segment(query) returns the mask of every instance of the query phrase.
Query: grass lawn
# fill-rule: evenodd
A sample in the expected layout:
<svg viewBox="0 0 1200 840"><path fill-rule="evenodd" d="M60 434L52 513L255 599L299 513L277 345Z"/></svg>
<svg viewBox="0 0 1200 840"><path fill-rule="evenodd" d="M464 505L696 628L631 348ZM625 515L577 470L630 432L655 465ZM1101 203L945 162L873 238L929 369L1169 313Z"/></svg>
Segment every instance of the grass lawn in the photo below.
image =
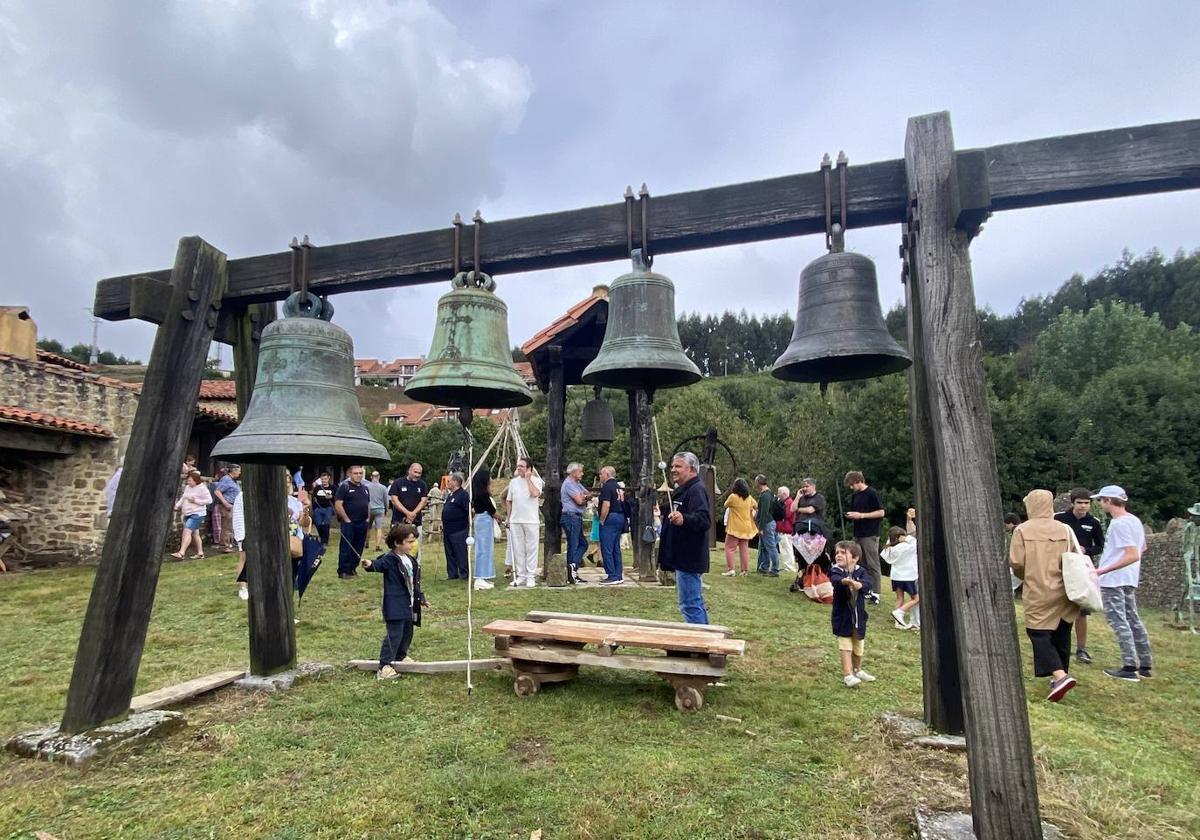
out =
<svg viewBox="0 0 1200 840"><path fill-rule="evenodd" d="M521 700L501 673L478 673L470 697L462 675L411 676L381 684L366 672L346 672L268 698L224 690L185 707L190 726L172 736L80 771L0 754L0 837L28 837L41 830L57 837L316 837L527 838L538 828L544 838L910 838L913 805L967 805L965 757L886 745L876 721L882 711L921 712L918 634L894 630L884 608L873 611L865 663L879 681L848 691L841 683L827 610L787 591L787 579L707 577L710 616L747 640L747 656L732 662L727 687L710 688L701 713L678 714L669 685L654 675L584 668L577 679ZM1129 684L1105 678L1100 668L1117 661L1115 644L1102 619L1093 619L1093 666L1078 666L1079 687L1059 706L1042 702L1043 680L1027 683L1043 813L1076 837L1187 838L1200 836L1200 665L1200 639L1166 628L1161 613L1146 611L1158 672L1152 683ZM39 726L60 716L94 568L72 568L0 576L0 737ZM246 607L236 596L230 556L164 565L137 688L138 693L246 662ZM297 632L301 659L335 663L378 655L380 578L366 573L345 583L335 578L336 552L331 552L304 600ZM674 589L622 588L476 592L474 626L535 608L678 619ZM466 592L444 580L439 547L426 551L426 588L433 607L414 639L417 660L465 656ZM490 656L491 638L475 633L475 656ZM1028 645L1021 636L1026 673L1030 672Z"/></svg>

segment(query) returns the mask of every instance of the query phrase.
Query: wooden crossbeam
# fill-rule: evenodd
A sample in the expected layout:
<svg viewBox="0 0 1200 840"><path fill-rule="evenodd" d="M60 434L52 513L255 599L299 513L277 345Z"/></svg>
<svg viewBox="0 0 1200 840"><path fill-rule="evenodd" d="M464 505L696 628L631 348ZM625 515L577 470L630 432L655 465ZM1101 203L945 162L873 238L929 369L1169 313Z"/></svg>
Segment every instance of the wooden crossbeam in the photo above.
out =
<svg viewBox="0 0 1200 840"><path fill-rule="evenodd" d="M1200 123L1199 119L1031 140L959 152L963 188L971 191L962 201L960 227L973 230L989 208L979 206L979 195L990 195L991 212L1200 187ZM808 172L758 181L652 197L650 207L651 249L660 254L824 232L824 190L821 172ZM626 205L618 203L486 223L481 234L481 265L492 274L511 274L626 258ZM449 225L441 229L314 248L310 290L321 295L449 281L453 234ZM903 158L848 167L848 226L855 228L903 223L908 195ZM229 260L228 304L283 300L289 292L291 251ZM168 270L106 278L97 283L94 314L112 321L133 317L130 306L135 277L168 280ZM985 173L987 192L982 192L980 179ZM980 152L987 171L979 172Z"/></svg>

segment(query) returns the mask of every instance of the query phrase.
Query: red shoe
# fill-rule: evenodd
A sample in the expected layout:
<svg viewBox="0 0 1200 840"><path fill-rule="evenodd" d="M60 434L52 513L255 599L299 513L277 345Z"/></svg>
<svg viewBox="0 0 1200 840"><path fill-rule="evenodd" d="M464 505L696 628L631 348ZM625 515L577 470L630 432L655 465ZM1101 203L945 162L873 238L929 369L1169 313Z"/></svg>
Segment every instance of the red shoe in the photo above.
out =
<svg viewBox="0 0 1200 840"><path fill-rule="evenodd" d="M1060 680L1051 682L1051 689L1046 699L1050 702L1058 702L1077 684L1075 679L1069 675Z"/></svg>

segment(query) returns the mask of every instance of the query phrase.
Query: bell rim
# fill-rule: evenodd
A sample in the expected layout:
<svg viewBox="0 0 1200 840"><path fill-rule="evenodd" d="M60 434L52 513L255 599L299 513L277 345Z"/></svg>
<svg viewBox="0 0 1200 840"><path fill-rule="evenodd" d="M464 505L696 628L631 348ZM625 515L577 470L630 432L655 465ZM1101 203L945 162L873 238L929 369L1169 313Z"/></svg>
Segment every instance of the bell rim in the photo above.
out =
<svg viewBox="0 0 1200 840"><path fill-rule="evenodd" d="M850 353L834 355L826 354L804 357L786 358L786 353L777 360L770 371L774 378L784 381L807 383L815 383L841 381L854 381L881 377L908 370L912 365L912 357L901 348L900 353L890 352ZM821 363L844 362L854 359L877 359L879 363L859 374L851 375L823 376L805 373L806 366L815 366Z"/></svg>
<svg viewBox="0 0 1200 840"><path fill-rule="evenodd" d="M238 436L236 432L218 442L211 452L212 457L228 461L236 459L239 463L258 464L293 464L304 458L326 459L338 461L357 460L372 462L392 460L389 451L372 438L366 439L356 437L298 432L281 439L278 434L266 434L254 432ZM307 440L323 442L321 446L306 447L302 445Z"/></svg>

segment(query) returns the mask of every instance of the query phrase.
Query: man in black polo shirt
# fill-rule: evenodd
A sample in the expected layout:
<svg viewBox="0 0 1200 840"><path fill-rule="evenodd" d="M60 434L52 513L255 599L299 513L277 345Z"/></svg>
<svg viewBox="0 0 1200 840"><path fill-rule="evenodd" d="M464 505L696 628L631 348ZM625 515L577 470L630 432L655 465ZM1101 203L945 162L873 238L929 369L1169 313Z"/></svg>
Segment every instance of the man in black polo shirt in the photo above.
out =
<svg viewBox="0 0 1200 840"><path fill-rule="evenodd" d="M339 484L334 496L334 511L339 520L340 535L338 565L338 575L341 580L354 577L364 550L369 524L369 489L364 482L364 467L355 465L350 468L348 479Z"/></svg>
<svg viewBox="0 0 1200 840"><path fill-rule="evenodd" d="M1069 526L1075 534L1083 553L1091 557L1094 563L1103 552L1104 546L1104 536L1102 524L1091 513L1091 495L1089 489L1076 487L1070 491L1071 508L1055 515L1054 519ZM1077 641L1076 660L1083 664L1091 664L1093 660L1087 650L1087 620L1088 610L1083 610L1074 623Z"/></svg>
<svg viewBox="0 0 1200 840"><path fill-rule="evenodd" d="M411 524L417 526L419 535L422 529L423 512L428 502L429 487L422 479L423 467L418 463L412 463L409 468L405 477L396 479L388 489L389 501L392 508L392 524Z"/></svg>
<svg viewBox="0 0 1200 840"><path fill-rule="evenodd" d="M875 489L868 486L862 472L852 471L846 473L844 480L845 486L853 491L849 509L844 516L853 522L852 536L862 550L864 562L870 573L873 583L875 593L881 590L881 569L879 553L879 537L881 522L885 515L881 498Z"/></svg>

